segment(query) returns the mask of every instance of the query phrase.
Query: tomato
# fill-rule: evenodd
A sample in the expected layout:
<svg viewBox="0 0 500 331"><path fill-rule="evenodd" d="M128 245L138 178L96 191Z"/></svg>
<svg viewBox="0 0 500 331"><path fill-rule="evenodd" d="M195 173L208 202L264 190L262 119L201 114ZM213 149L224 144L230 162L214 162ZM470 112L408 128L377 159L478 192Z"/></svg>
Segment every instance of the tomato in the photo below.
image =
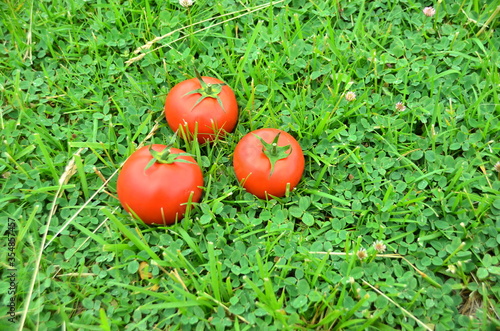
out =
<svg viewBox="0 0 500 331"><path fill-rule="evenodd" d="M197 78L186 80L175 85L167 95L164 108L165 115L170 128L175 132L178 130L185 133L190 139L196 135L199 142L212 141L219 137L223 136L228 132L233 131L238 119L238 107L236 98L232 89L227 85L218 79L211 77L201 77L197 72Z"/></svg>
<svg viewBox="0 0 500 331"><path fill-rule="evenodd" d="M117 185L118 197L124 209L147 224L160 224L167 225L181 220L185 212L189 201L194 203L199 201L202 195L203 177L202 171L193 158L180 149L169 147L159 144L143 147L134 152L125 162L118 176Z"/></svg>
<svg viewBox="0 0 500 331"><path fill-rule="evenodd" d="M278 129L266 128L253 131L243 137L238 143L234 151L233 164L235 173L238 180L247 191L262 199L272 196L279 197L286 195L287 185L291 191L299 182L303 174L305 162L303 152L298 142L290 134Z"/></svg>

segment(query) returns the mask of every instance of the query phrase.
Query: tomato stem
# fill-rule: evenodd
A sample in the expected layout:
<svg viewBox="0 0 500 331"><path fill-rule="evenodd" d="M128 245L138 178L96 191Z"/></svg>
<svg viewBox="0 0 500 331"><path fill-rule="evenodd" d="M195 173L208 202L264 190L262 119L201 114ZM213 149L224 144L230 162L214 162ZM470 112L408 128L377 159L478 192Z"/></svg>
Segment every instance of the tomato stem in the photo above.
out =
<svg viewBox="0 0 500 331"><path fill-rule="evenodd" d="M275 137L271 143L268 143L258 136L254 134L256 138L259 139L263 146L262 151L266 155L270 162L271 167L270 176L273 174L274 170L275 163L279 160L287 158L290 154L292 150L290 145L282 146L278 146L278 142L280 134L279 132Z"/></svg>
<svg viewBox="0 0 500 331"><path fill-rule="evenodd" d="M161 164L172 164L175 162L185 163L189 163L193 164L193 162L177 157L180 156L193 156L188 153L171 153L170 146L166 146L163 150L159 151L154 150L150 144L149 151L153 158L149 161L144 170L145 171L150 168L153 164L157 162Z"/></svg>
<svg viewBox="0 0 500 331"><path fill-rule="evenodd" d="M194 94L200 94L200 97L193 106L191 110L192 110L200 103L207 98L211 98L216 99L224 112L225 112L224 106L221 99L218 95L222 92L222 88L227 84L223 83L214 84L210 83L206 83L202 78L198 71L195 68L196 77L200 83L201 88L188 92L183 96Z"/></svg>

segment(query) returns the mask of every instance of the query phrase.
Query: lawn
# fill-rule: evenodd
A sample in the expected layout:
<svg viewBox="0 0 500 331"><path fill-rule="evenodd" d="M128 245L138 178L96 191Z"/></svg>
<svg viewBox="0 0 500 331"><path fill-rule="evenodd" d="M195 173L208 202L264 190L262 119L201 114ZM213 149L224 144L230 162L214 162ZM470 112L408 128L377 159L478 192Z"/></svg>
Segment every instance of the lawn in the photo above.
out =
<svg viewBox="0 0 500 331"><path fill-rule="evenodd" d="M1 235L0 324L1 330L493 330L500 329L500 3L493 0L326 0L220 0L199 0L185 8L176 0L3 0L0 4L0 108L1 115L0 202ZM169 143L191 154L204 172L204 194L182 221L170 226L149 226L125 213L117 197L116 182L123 162L140 146ZM236 144L248 132L262 128L278 128L291 134L303 148L306 168L297 187L278 199L260 199L245 191L235 177L232 160ZM195 72L221 79L234 90L239 106L239 121L233 132L212 143L200 143L174 135L162 112L166 96L175 84L195 76Z"/></svg>

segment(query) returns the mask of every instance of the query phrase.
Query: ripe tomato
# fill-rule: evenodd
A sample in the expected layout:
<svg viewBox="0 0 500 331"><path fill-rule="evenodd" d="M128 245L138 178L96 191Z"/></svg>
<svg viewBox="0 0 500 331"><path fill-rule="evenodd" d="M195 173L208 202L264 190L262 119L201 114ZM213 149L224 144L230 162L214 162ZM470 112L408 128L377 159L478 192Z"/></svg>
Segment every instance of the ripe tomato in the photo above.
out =
<svg viewBox="0 0 500 331"><path fill-rule="evenodd" d="M160 224L167 225L181 220L186 210L188 201L198 202L202 196L203 177L201 169L193 158L180 149L170 148L164 145L156 144L143 147L134 152L125 162L117 179L117 192L120 201L125 210L140 219L147 224Z"/></svg>
<svg viewBox="0 0 500 331"><path fill-rule="evenodd" d="M175 132L179 129L186 133L190 138L196 135L199 142L211 141L232 131L236 125L238 118L238 107L235 95L230 87L218 79L211 77L201 77L197 72L197 78L186 80L174 86L168 94L165 103L164 110L167 121L171 129Z"/></svg>
<svg viewBox="0 0 500 331"><path fill-rule="evenodd" d="M303 152L298 142L289 134L279 129L266 128L253 131L243 137L237 145L234 151L233 164L235 173L238 180L247 191L262 199L268 198L269 195L278 197L285 196L288 184L290 191L297 185L301 178L303 173L305 164Z"/></svg>

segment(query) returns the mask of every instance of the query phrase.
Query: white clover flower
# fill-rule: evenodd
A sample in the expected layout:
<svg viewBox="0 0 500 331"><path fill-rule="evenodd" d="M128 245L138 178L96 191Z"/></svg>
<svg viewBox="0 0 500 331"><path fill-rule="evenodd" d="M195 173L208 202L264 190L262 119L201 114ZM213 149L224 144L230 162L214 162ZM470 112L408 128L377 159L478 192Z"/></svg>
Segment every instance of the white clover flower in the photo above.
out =
<svg viewBox="0 0 500 331"><path fill-rule="evenodd" d="M186 8L191 6L193 5L195 0L179 0L179 3L181 6Z"/></svg>
<svg viewBox="0 0 500 331"><path fill-rule="evenodd" d="M495 172L496 170L499 174L500 172L500 161L498 162L494 165Z"/></svg>
<svg viewBox="0 0 500 331"><path fill-rule="evenodd" d="M423 12L426 16L431 17L435 15L436 11L433 7L425 7L423 10Z"/></svg>
<svg viewBox="0 0 500 331"><path fill-rule="evenodd" d="M402 102L397 102L395 106L395 108L399 111L403 111L407 108L406 107Z"/></svg>
<svg viewBox="0 0 500 331"><path fill-rule="evenodd" d="M365 248L360 248L357 252L356 254L359 260L363 260L367 258L368 256L367 252Z"/></svg>
<svg viewBox="0 0 500 331"><path fill-rule="evenodd" d="M356 94L354 92L350 91L345 94L345 97L348 102L349 101L354 101L356 98Z"/></svg>
<svg viewBox="0 0 500 331"><path fill-rule="evenodd" d="M385 252L386 248L386 246L382 241L378 240L374 242L373 246L376 251L380 253L381 253Z"/></svg>

